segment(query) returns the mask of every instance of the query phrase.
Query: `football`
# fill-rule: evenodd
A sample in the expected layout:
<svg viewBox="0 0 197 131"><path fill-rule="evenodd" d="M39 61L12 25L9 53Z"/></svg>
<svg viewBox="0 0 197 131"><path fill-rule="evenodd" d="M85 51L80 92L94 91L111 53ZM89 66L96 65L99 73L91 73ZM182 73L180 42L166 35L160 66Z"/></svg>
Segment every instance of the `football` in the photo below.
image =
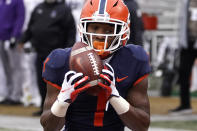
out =
<svg viewBox="0 0 197 131"><path fill-rule="evenodd" d="M102 88L97 86L98 81L100 81L99 76L100 73L103 68L103 66L102 62L100 58L94 50L86 44L81 42L78 42L74 44L72 48L70 57L69 61L69 65L70 69L75 71L77 72L81 72L85 75L83 76L89 76L90 80L90 82L89 83L93 86L90 88L85 91L90 95L97 96L101 89Z"/></svg>

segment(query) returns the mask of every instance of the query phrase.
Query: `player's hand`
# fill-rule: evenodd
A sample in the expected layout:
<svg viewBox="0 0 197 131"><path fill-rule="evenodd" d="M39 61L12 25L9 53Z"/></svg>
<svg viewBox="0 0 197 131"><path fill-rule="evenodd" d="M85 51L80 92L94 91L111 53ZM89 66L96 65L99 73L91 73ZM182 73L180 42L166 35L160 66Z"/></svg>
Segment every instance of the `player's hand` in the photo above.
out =
<svg viewBox="0 0 197 131"><path fill-rule="evenodd" d="M117 96L118 98L119 94L119 93L117 89L116 90L115 81L115 77L113 68L107 63L106 63L104 67L104 69L102 69L102 74L101 72L100 77L103 81L104 82L99 82L98 85L106 90L107 94L107 97L110 98L112 96Z"/></svg>
<svg viewBox="0 0 197 131"><path fill-rule="evenodd" d="M74 101L78 95L80 93L84 91L90 87L92 86L90 84L86 84L89 82L89 77L87 76L83 76L83 74L81 73L77 73L74 71L68 71L65 75L64 80L62 86L62 88L58 96L58 101L62 102L66 102L70 103Z"/></svg>

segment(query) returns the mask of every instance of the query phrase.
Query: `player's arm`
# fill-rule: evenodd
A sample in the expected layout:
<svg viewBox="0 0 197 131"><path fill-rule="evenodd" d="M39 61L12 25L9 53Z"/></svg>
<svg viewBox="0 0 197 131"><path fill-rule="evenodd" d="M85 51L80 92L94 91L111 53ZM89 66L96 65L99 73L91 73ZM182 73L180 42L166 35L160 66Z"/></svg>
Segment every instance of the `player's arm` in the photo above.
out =
<svg viewBox="0 0 197 131"><path fill-rule="evenodd" d="M42 114L41 117L40 121L44 129L44 131L54 131L62 129L62 128L64 124L65 118L63 117L58 117L53 114L52 115L51 108L52 106L56 100L58 95L60 91L61 90L59 90L51 85L47 83L47 92L44 104L44 109Z"/></svg>
<svg viewBox="0 0 197 131"><path fill-rule="evenodd" d="M148 82L148 78L144 78L143 80L130 89L128 93L127 98L125 101L129 103L129 109L127 112L128 107L122 107L125 108L125 113L120 114L119 116L126 126L134 131L147 131L150 123L150 109L149 100L147 94ZM111 103L113 102L117 102L116 98L115 96L110 99ZM124 106L123 104L122 106Z"/></svg>
<svg viewBox="0 0 197 131"><path fill-rule="evenodd" d="M120 117L124 124L129 128L135 131L147 131L150 123L149 103L149 101L147 95L148 80L144 77L141 81L134 85L134 87L129 90L128 94L127 99L122 98L119 94L118 90L116 89L115 82L114 72L112 67L108 64L106 64L107 68L102 70L102 74L100 74L100 77L105 81L103 82L99 82L98 85L106 89L107 93L109 97L109 101L112 106L116 112Z"/></svg>
<svg viewBox="0 0 197 131"><path fill-rule="evenodd" d="M40 120L42 125L44 129L44 131L59 131L63 127L67 110L70 104L71 103L75 100L79 93L91 87L90 84L87 84L89 78L81 73L77 73L73 71L68 71L65 75L63 83L60 91L54 87L53 88L52 84L47 84L47 92L44 105L44 110Z"/></svg>

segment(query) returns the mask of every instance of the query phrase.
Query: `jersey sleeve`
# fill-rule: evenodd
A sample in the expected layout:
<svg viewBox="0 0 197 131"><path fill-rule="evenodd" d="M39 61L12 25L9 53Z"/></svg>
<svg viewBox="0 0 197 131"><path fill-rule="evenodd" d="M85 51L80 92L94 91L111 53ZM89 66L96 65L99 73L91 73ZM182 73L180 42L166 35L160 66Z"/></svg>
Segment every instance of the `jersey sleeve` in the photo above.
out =
<svg viewBox="0 0 197 131"><path fill-rule="evenodd" d="M51 84L57 88L60 89L64 78L65 73L69 70L69 58L71 49L69 48L65 48L67 49L56 49L49 54L49 55L44 62L43 66L43 70L42 75L43 79L48 83Z"/></svg>
<svg viewBox="0 0 197 131"><path fill-rule="evenodd" d="M140 80L143 80L151 71L152 70L150 64L149 60L149 56L146 52L141 46L134 45L130 45L126 47L130 50L131 53L130 56L134 56L133 57L135 60L135 72L136 76L134 80L135 80L135 84L134 84L135 86L136 82L140 82Z"/></svg>
<svg viewBox="0 0 197 131"><path fill-rule="evenodd" d="M137 71L137 75L136 79L137 78L134 84L135 85L139 83L141 81L148 76L151 71L152 70L150 65L149 56L143 48L139 48L137 55L138 53L138 57L137 57L139 61L138 64Z"/></svg>
<svg viewBox="0 0 197 131"><path fill-rule="evenodd" d="M151 72L151 68L149 60L149 58L148 54L145 53L145 51L144 52L145 54L144 55L145 59L144 57L144 61L142 61L139 67L139 73L138 71L139 77L142 76L143 76L150 73Z"/></svg>

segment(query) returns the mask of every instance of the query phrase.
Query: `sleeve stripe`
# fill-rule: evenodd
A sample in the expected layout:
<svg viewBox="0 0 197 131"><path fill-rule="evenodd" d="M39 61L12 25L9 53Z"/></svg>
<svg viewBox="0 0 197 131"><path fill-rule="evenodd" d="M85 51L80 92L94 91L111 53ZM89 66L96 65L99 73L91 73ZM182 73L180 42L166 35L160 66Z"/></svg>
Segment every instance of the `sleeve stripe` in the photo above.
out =
<svg viewBox="0 0 197 131"><path fill-rule="evenodd" d="M46 64L49 60L49 58L47 58L44 63L43 68L43 72L45 72L45 68Z"/></svg>
<svg viewBox="0 0 197 131"><path fill-rule="evenodd" d="M149 74L147 74L143 76L138 79L134 84L135 87L138 83L139 83L144 79L149 76L147 75Z"/></svg>
<svg viewBox="0 0 197 131"><path fill-rule="evenodd" d="M44 80L45 82L54 87L60 90L61 90L61 87L58 85L46 80L45 78Z"/></svg>

